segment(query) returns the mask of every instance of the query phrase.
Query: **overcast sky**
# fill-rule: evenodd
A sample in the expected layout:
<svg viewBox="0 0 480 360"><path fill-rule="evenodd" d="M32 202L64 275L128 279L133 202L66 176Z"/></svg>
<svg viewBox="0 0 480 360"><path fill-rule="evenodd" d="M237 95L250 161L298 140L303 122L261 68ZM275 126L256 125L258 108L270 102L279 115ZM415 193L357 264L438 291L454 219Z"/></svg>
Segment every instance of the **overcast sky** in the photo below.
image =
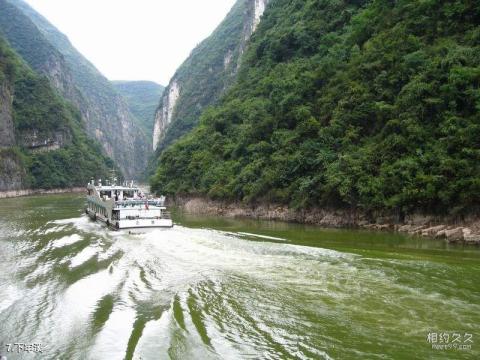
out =
<svg viewBox="0 0 480 360"><path fill-rule="evenodd" d="M211 33L223 19L236 0L25 0L62 32L67 35L75 47L87 58L110 80L152 80L166 86L177 68L186 58L194 47Z"/></svg>

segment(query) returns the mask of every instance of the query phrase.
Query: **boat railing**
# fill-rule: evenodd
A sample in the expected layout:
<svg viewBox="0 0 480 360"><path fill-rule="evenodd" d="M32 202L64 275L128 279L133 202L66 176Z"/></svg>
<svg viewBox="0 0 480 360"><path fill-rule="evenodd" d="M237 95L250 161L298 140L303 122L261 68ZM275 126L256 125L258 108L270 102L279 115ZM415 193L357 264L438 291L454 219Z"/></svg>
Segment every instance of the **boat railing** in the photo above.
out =
<svg viewBox="0 0 480 360"><path fill-rule="evenodd" d="M171 215L170 212L162 212L161 216L145 217L146 216L134 215L128 215L123 218L119 219L122 220L138 220L143 219L143 220L147 219L148 220L155 219L159 220L160 219L171 219Z"/></svg>
<svg viewBox="0 0 480 360"><path fill-rule="evenodd" d="M148 204L148 206L164 206L164 202L163 200L155 199L130 199L126 200L121 200L115 201L115 205L121 207L126 207L133 206L144 205Z"/></svg>

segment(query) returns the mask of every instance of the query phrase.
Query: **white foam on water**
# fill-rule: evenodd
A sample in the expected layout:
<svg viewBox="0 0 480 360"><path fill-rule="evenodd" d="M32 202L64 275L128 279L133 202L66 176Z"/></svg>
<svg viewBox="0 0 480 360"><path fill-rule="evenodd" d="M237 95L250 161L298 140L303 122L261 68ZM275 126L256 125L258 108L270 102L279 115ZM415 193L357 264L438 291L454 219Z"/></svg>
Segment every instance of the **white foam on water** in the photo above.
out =
<svg viewBox="0 0 480 360"><path fill-rule="evenodd" d="M172 285L176 291L213 276L219 276L226 272L237 272L253 276L264 281L285 281L285 278L295 278L298 268L309 269L305 262L319 263L318 271L326 270L331 261L339 262L355 259L356 255L346 254L332 250L285 244L252 242L220 231L200 229L190 229L177 226L167 232L155 232L138 237L134 241L124 237L118 244L128 256L138 259L140 263L145 263L146 259L161 261L163 265L161 281L163 285Z"/></svg>
<svg viewBox="0 0 480 360"><path fill-rule="evenodd" d="M76 222L81 218L77 217L75 218L59 219L50 221L46 224L57 224L61 225L72 224Z"/></svg>
<svg viewBox="0 0 480 360"><path fill-rule="evenodd" d="M2 290L0 293L0 313L6 310L10 307L18 300L22 298L22 292L18 287L11 285L2 285Z"/></svg>
<svg viewBox="0 0 480 360"><path fill-rule="evenodd" d="M77 234L73 234L71 235L62 237L62 238L55 240L51 243L51 247L54 248L60 248L66 246L71 245L84 239L79 235Z"/></svg>
<svg viewBox="0 0 480 360"><path fill-rule="evenodd" d="M48 228L44 230L40 229L40 231L39 231L42 235L46 235L49 234L63 231L63 230L68 227L65 225L61 225L59 226L55 226Z"/></svg>
<svg viewBox="0 0 480 360"><path fill-rule="evenodd" d="M92 316L100 300L105 296L114 293L125 274L118 272L111 273L106 269L82 278L72 284L63 291L57 294L54 308L48 316L44 315L39 333L43 334L44 342L58 348L67 348L73 343L81 348L86 349L90 347L92 339L90 339L90 326L92 322ZM129 323L117 323L118 328L116 336L111 337L112 342L119 340L120 333L122 329L127 333ZM109 357L104 354L104 359L117 357ZM133 312L133 310L127 309L127 311ZM125 352L122 347L121 351Z"/></svg>
<svg viewBox="0 0 480 360"><path fill-rule="evenodd" d="M283 241L288 241L287 239L276 237L264 235L252 233L244 232L240 232L236 233L227 233L230 234L237 235L237 234L249 236L265 239Z"/></svg>
<svg viewBox="0 0 480 360"><path fill-rule="evenodd" d="M335 278L326 275L339 270L338 265L345 265L343 273L355 271L355 267L346 264L350 261L356 259L357 255L347 254L332 250L287 244L254 242L244 239L240 236L220 231L201 229L190 229L178 226L166 232L155 232L134 238L120 237L117 244L126 253L125 257L134 259L143 265L147 262L155 264L156 258L161 266L161 277L156 279L149 276L149 280L157 291L169 290L178 294L184 293L201 282L212 281L219 284L223 282L222 278L237 273L242 276L252 276L252 285L256 283L260 286L295 286L300 290L325 289ZM209 315L204 314L205 326L215 349L219 353L231 358L236 358L236 353ZM291 338L283 329L274 329L261 325L265 319L257 318L258 325L263 333L267 332L271 339L293 355L297 339ZM270 312L270 318L275 319L276 313L281 313L281 308L275 309L275 303L270 303L264 310ZM263 339L263 334L259 332L256 346L244 348L246 352L254 353ZM325 290L325 296L341 298L341 290L337 289L338 294L331 290ZM242 321L241 316L236 319L238 328L248 327L250 323ZM306 279L298 279L298 269L304 269ZM129 278L125 287L134 291L133 281ZM241 331L230 333L241 341ZM134 271L129 271L132 278L139 275ZM230 308L231 313L235 313L236 309ZM137 289L143 293L144 288ZM263 296L261 291L257 296ZM194 341L189 337L188 342ZM141 296L145 301L149 299ZM189 322L187 316L184 321ZM280 318L275 320L282 322ZM315 271L311 270L315 266Z"/></svg>
<svg viewBox="0 0 480 360"><path fill-rule="evenodd" d="M92 258L97 256L100 252L101 248L97 246L88 246L79 253L72 258L70 260L70 269L72 269L81 265L86 262Z"/></svg>
<svg viewBox="0 0 480 360"><path fill-rule="evenodd" d="M150 354L161 354L166 352L172 341L172 335L175 331L175 324L172 323L172 310L170 309L163 312L159 320L152 320L147 323L138 344L135 354L135 358L148 358Z"/></svg>
<svg viewBox="0 0 480 360"><path fill-rule="evenodd" d="M104 235L109 232L107 227L101 223L91 220L87 215L81 215L83 216L73 218L63 219L51 221L50 223L61 225L69 225L78 230L91 234Z"/></svg>
<svg viewBox="0 0 480 360"><path fill-rule="evenodd" d="M136 314L135 310L131 308L122 306L117 306L112 312L100 332L95 339L95 342L89 350L90 354L88 358L95 359L124 359L128 343L135 320Z"/></svg>

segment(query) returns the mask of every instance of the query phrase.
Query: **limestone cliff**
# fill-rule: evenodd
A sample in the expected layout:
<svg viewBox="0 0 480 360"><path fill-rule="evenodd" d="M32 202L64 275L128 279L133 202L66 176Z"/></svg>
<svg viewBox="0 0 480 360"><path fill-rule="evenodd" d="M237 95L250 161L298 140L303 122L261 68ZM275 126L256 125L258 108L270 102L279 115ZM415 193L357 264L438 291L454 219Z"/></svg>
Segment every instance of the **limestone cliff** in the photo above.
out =
<svg viewBox="0 0 480 360"><path fill-rule="evenodd" d="M0 84L0 148L14 146L15 143L14 128L12 113L12 106L13 98L11 92L10 86L6 78Z"/></svg>
<svg viewBox="0 0 480 360"><path fill-rule="evenodd" d="M24 188L25 182L26 176L27 178L26 172L18 153L12 149L8 148L0 148L0 191L9 191L16 190Z"/></svg>
<svg viewBox="0 0 480 360"><path fill-rule="evenodd" d="M11 149L15 144L15 133L13 119L13 97L10 82L4 78L0 85L0 191L11 190L21 188L25 177L25 173L17 153Z"/></svg>
<svg viewBox="0 0 480 360"><path fill-rule="evenodd" d="M240 62L240 58L244 51L248 41L258 24L269 0L238 0L224 20L211 35L194 49L172 78L161 99L155 117L155 124L153 136L153 148L159 153L170 143L193 128L197 123L200 115L204 108L215 103L224 92L234 81Z"/></svg>
<svg viewBox="0 0 480 360"><path fill-rule="evenodd" d="M169 86L167 90L164 94L162 98L162 105L160 109L159 108L160 113L157 112L154 126L153 139L153 147L155 150L159 142L163 136L168 125L172 120L173 112L174 108L179 96L179 87L176 80L174 79Z"/></svg>

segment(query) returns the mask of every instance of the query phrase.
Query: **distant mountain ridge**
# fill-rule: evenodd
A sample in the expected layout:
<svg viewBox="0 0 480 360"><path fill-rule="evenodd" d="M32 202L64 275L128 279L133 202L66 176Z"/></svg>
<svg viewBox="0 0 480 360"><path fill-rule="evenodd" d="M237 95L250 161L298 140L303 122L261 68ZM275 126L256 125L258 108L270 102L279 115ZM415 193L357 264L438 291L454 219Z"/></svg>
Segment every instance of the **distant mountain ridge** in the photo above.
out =
<svg viewBox="0 0 480 360"><path fill-rule="evenodd" d="M126 101L131 113L138 119L138 123L145 133L146 134L153 134L154 121L155 117L155 112L158 105L158 100L161 96L165 87L154 82L150 81L112 81L117 91L123 96ZM151 145L152 138L149 136L149 145Z"/></svg>
<svg viewBox="0 0 480 360"><path fill-rule="evenodd" d="M61 33L43 17L22 0L0 0L0 30L19 54L24 58L33 69L47 76L60 93L79 108L88 133L93 138L97 139L102 145L106 153L116 161L126 176L130 178L137 178L145 168L147 159L151 150L147 136L142 129L138 126L125 101L110 82L87 60L73 47L66 36Z"/></svg>

